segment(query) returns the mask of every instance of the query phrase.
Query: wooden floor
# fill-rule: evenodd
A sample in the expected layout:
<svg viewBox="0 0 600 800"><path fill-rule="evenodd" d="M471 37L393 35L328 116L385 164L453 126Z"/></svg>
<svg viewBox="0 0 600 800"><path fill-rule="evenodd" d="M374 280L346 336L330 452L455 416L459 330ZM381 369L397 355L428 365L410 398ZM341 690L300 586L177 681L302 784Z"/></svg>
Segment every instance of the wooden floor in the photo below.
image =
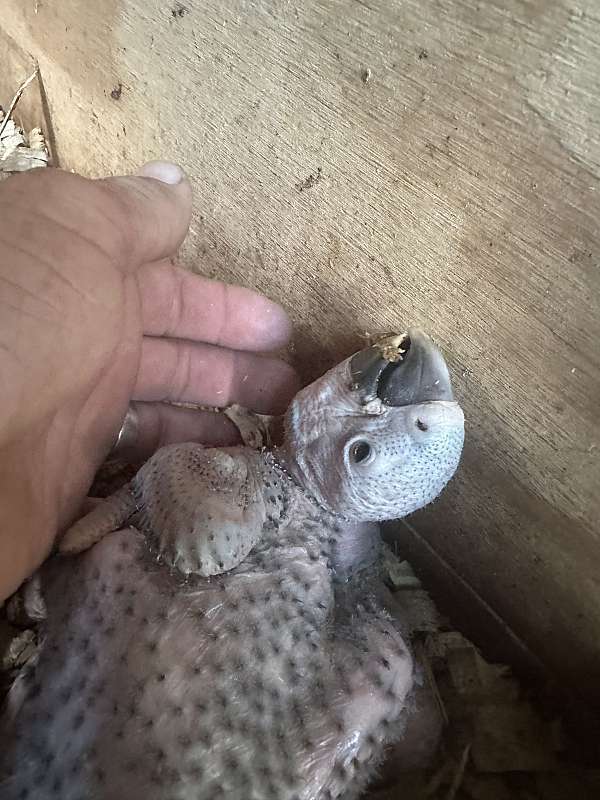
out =
<svg viewBox="0 0 600 800"><path fill-rule="evenodd" d="M460 475L437 505L410 520L416 531L557 675L580 688L600 693L600 91L600 6L594 1L445 0L254 0L153 0L4 0L0 26L39 62L60 165L93 175L126 171L153 157L178 159L193 177L197 209L183 257L193 269L259 288L288 306L298 326L294 357L308 378L359 345L362 336L417 323L432 332L448 354L468 422L466 454ZM6 72L0 79L4 99L10 95Z"/></svg>

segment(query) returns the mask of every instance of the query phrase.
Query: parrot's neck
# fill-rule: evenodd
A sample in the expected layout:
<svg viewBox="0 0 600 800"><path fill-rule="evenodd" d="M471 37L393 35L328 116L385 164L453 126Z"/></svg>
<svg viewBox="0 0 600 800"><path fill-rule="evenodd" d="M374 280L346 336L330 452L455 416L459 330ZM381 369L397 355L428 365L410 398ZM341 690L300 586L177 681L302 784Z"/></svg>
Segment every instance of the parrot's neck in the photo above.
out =
<svg viewBox="0 0 600 800"><path fill-rule="evenodd" d="M293 520L305 518L314 529L317 525L319 543L322 550L327 550L328 561L336 580L346 581L375 562L380 553L381 541L379 524L374 522L356 522L332 512L317 501L305 488L294 474L285 457L284 451L278 449L266 456L271 469L274 464L278 473L281 490L280 496L288 510L295 506ZM272 495L273 487L271 483L267 489ZM280 518L285 525L284 518Z"/></svg>

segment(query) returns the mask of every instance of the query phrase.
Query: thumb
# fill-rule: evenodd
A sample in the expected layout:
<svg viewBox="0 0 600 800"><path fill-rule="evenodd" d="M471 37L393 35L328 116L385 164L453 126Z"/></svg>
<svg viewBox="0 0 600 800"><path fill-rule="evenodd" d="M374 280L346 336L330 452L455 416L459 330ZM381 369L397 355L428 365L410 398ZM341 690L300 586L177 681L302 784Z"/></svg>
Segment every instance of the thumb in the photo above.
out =
<svg viewBox="0 0 600 800"><path fill-rule="evenodd" d="M16 242L27 241L32 252L47 253L64 264L72 261L83 262L99 257L106 259L123 271L135 270L142 264L173 256L187 235L192 209L191 187L183 172L178 166L164 162L150 162L134 176L91 180L72 173L52 168L32 170L9 179L0 186L0 207L6 228Z"/></svg>
<svg viewBox="0 0 600 800"><path fill-rule="evenodd" d="M190 184L179 166L163 161L153 161L143 166L135 176L112 177L92 182L105 193L108 202L107 209L113 230L109 235L111 242L104 242L104 246L114 251L114 255L123 267L136 269L143 264L172 256L178 250L188 231L192 210L192 197Z"/></svg>

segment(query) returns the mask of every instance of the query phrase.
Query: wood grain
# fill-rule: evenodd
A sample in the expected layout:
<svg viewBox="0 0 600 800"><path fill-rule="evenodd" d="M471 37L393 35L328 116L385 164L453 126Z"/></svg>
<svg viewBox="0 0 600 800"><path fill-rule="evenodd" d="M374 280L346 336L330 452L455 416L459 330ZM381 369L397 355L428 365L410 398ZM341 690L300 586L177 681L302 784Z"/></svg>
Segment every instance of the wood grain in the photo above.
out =
<svg viewBox="0 0 600 800"><path fill-rule="evenodd" d="M600 196L600 19L595 0L478 2L474 0L309 0L305 2L186 0L181 4L141 0L64 0L59 4L30 0L5 0L1 25L40 62L62 165L92 175L125 171L153 157L168 156L181 162L195 181L196 212L183 257L191 268L261 289L290 308L298 329L294 356L308 378L359 344L361 335L417 323L432 331L448 354L468 420L468 442L462 472L440 502L410 522L552 670L567 681L597 694L600 669L600 316L599 312Z"/></svg>

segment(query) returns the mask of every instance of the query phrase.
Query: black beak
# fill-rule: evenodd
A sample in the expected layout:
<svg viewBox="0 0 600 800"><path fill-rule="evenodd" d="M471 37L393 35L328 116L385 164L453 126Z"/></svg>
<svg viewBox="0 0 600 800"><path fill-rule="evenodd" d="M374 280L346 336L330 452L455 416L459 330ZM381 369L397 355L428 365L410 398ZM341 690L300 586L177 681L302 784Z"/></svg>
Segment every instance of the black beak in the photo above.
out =
<svg viewBox="0 0 600 800"><path fill-rule="evenodd" d="M418 329L410 329L406 334L388 336L352 357L350 364L353 389L358 392L364 404L378 398L387 405L397 407L432 401L454 401L448 369L442 356L429 337Z"/></svg>

